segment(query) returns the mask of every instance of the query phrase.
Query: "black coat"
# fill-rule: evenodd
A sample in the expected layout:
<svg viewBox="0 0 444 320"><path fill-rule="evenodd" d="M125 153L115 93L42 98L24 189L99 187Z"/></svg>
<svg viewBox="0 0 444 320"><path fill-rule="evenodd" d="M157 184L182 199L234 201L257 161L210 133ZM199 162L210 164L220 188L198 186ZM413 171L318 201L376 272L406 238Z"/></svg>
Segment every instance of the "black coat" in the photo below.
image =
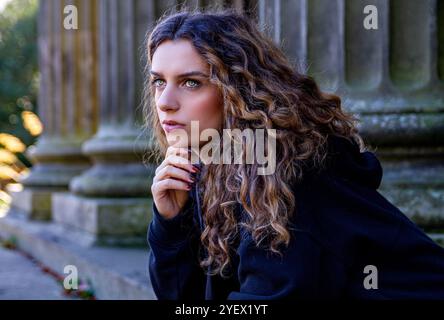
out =
<svg viewBox="0 0 444 320"><path fill-rule="evenodd" d="M190 198L180 214L169 220L162 218L153 203L153 219L148 229L148 241L151 248L149 255L149 269L151 282L158 299L181 299L185 300L216 299L320 299L347 298L370 299L444 299L444 249L431 240L420 228L389 202L377 191L382 178L382 168L376 156L370 152L359 152L358 146L342 138L334 137L329 140L329 165L320 173L307 176L303 183L294 184L294 189L297 205L291 229L292 236L289 247L284 249L282 258L255 246L250 235L244 231L232 256L234 274L228 280L217 276L206 276L198 264L200 232L203 228L198 197L195 189L190 191Z"/></svg>

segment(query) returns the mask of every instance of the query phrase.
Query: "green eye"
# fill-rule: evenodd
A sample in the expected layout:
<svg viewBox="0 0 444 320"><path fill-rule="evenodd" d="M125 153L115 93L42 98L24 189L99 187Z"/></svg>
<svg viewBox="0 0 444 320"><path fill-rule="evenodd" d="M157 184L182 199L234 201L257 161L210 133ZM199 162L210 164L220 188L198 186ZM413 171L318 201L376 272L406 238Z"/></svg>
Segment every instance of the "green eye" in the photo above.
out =
<svg viewBox="0 0 444 320"><path fill-rule="evenodd" d="M156 81L163 81L159 79L154 79L152 80L151 81L151 85L153 85L157 87L156 83L158 82Z"/></svg>
<svg viewBox="0 0 444 320"><path fill-rule="evenodd" d="M195 84L187 87L194 88L195 88L199 86L199 82L195 80L190 79L185 82L186 83L193 83Z"/></svg>

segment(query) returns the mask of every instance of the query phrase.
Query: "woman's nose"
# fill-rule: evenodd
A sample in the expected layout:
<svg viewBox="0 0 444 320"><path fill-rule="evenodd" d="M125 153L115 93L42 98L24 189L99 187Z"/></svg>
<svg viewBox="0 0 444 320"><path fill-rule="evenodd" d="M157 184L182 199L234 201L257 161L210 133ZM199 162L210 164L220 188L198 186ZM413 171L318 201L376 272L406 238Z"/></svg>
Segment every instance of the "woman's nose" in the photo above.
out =
<svg viewBox="0 0 444 320"><path fill-rule="evenodd" d="M179 105L174 95L174 91L168 88L165 88L158 100L157 103L159 107L160 110L164 112L177 110L179 107Z"/></svg>

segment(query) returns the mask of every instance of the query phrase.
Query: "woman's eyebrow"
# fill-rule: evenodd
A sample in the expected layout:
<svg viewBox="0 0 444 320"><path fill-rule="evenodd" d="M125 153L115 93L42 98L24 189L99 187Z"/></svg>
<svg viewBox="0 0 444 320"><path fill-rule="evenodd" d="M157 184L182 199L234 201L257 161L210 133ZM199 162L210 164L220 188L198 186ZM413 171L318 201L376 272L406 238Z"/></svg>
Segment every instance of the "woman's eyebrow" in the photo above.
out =
<svg viewBox="0 0 444 320"><path fill-rule="evenodd" d="M190 71L192 72L188 72L178 75L177 78L182 78L186 77L193 76L210 77L208 75L202 72L198 71ZM152 70L150 70L150 74L157 76L162 76L162 74L154 71Z"/></svg>

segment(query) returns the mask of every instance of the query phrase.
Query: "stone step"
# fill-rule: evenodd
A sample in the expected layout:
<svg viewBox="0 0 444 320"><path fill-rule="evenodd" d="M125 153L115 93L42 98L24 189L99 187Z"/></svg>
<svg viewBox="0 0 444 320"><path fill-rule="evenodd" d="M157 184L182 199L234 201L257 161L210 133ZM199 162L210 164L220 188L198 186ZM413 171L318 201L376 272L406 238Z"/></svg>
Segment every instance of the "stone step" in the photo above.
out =
<svg viewBox="0 0 444 320"><path fill-rule="evenodd" d="M15 241L18 248L29 254L37 260L59 274L64 275L64 267L71 264L77 268L79 280L84 283L90 281L97 299L134 299L138 300L157 299L152 289L148 272L148 246L139 248L111 247L87 247L77 244L72 240L76 238L75 231L67 229L52 222L36 221L29 220L21 213L12 208L5 217L0 218L0 238Z"/></svg>
<svg viewBox="0 0 444 320"><path fill-rule="evenodd" d="M20 252L16 250L11 250L0 247L0 300L67 300L72 298L63 294L63 287L59 284L55 278L48 274L43 272L39 266Z"/></svg>

